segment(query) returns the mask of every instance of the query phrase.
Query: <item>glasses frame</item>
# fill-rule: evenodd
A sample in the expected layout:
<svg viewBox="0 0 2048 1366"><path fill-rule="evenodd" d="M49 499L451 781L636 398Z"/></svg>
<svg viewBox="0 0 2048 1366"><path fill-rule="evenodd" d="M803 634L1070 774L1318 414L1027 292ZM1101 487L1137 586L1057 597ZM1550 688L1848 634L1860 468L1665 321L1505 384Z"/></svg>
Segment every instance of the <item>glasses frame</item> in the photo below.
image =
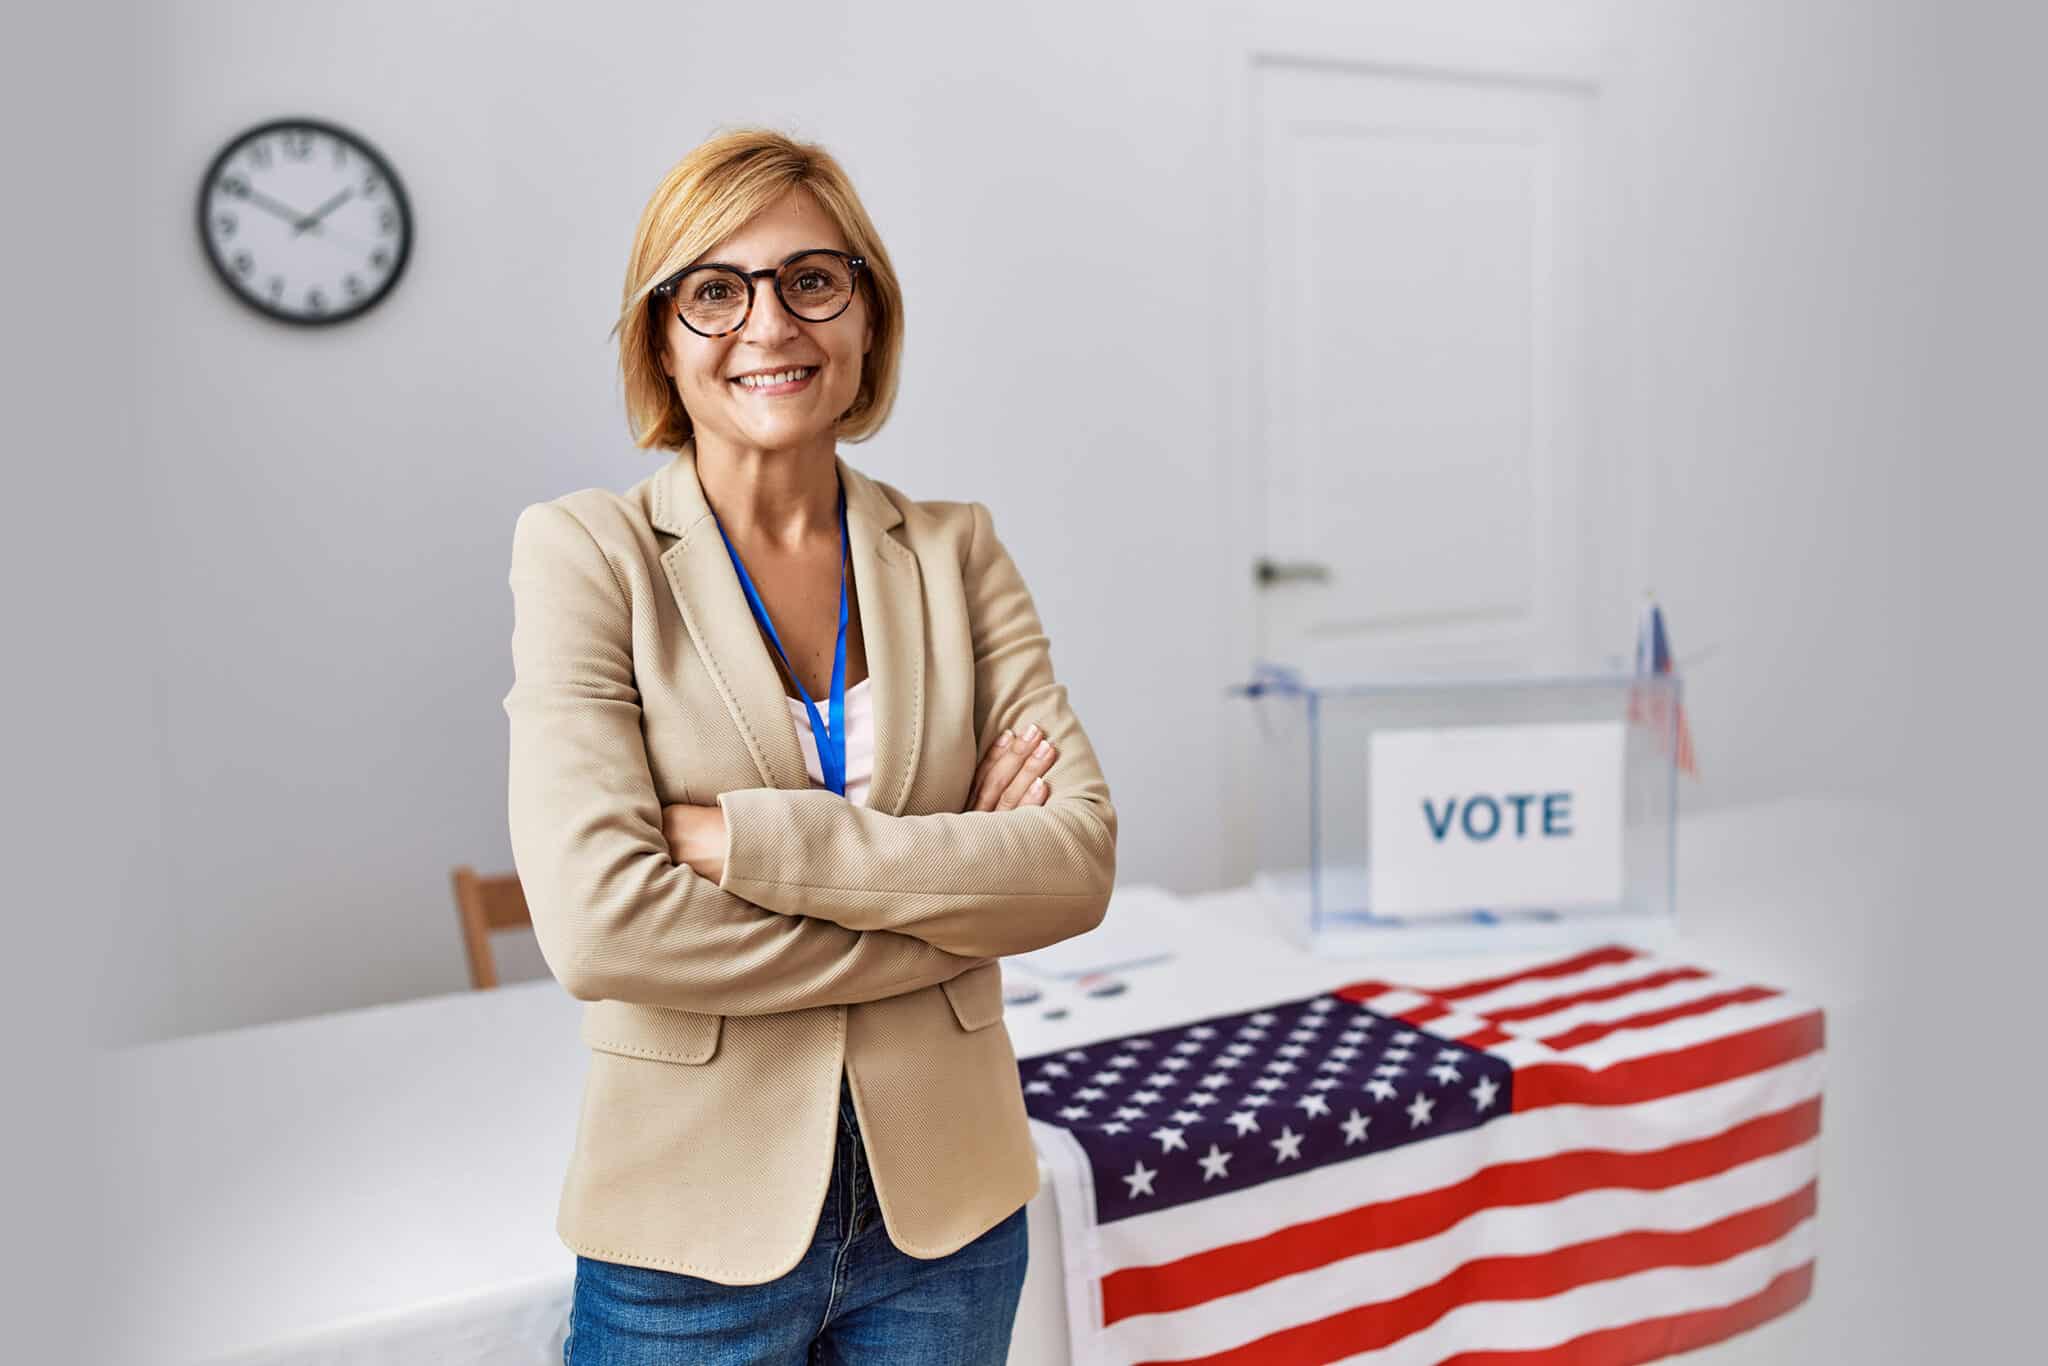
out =
<svg viewBox="0 0 2048 1366"><path fill-rule="evenodd" d="M675 300L683 277L702 271L718 271L741 280L747 291L747 305L735 326L719 332L705 332L691 324L682 314L679 303L672 303L677 320L696 335L712 338L730 335L743 329L749 320L756 300L756 280L765 278L771 281L778 300L792 318L802 322L821 323L832 321L845 312L858 292L866 262L864 257L829 248L808 248L793 253L774 267L749 272L727 263L701 263L684 268L657 284L651 292L651 296ZM810 318L796 311L782 292L780 278L782 270L798 259L817 254L833 255L846 263L852 274L852 285L846 300L836 312L824 318Z"/></svg>

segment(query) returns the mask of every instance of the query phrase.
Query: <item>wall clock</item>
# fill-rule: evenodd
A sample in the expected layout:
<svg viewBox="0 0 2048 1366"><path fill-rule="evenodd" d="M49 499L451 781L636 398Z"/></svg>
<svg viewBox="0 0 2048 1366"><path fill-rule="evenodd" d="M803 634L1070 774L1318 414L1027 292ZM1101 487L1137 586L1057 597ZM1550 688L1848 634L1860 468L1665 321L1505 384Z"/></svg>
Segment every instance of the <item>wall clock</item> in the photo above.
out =
<svg viewBox="0 0 2048 1366"><path fill-rule="evenodd" d="M319 119L289 118L264 123L236 135L215 157L199 188L197 225L212 268L235 296L272 319L297 324L334 324L360 315L387 296L404 270L413 237L412 216L401 184L385 159L361 137Z"/></svg>

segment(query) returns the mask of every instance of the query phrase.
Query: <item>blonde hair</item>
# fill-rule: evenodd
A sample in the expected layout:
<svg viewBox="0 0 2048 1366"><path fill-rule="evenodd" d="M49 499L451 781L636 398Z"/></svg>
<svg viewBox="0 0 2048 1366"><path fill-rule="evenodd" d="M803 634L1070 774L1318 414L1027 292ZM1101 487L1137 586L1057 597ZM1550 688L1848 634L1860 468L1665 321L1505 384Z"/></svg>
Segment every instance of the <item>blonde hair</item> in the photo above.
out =
<svg viewBox="0 0 2048 1366"><path fill-rule="evenodd" d="M807 188L839 228L851 253L866 259L867 302L874 331L855 400L834 426L835 439L862 442L880 429L894 404L904 331L900 285L880 237L839 162L823 148L769 129L748 127L721 132L690 151L666 174L643 209L630 253L621 312L615 327L629 428L638 447L678 449L693 436L693 426L670 376L660 366L666 319L650 292L658 283L688 265L792 189Z"/></svg>

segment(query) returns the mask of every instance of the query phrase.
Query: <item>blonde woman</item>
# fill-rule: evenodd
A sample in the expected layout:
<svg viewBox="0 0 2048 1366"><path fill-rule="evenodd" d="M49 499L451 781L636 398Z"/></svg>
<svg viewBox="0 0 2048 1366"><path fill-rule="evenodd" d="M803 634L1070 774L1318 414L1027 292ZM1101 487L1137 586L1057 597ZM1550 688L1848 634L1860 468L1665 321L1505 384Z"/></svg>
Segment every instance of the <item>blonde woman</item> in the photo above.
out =
<svg viewBox="0 0 2048 1366"><path fill-rule="evenodd" d="M582 1035L593 1051L556 1229L578 1261L566 1363L999 1363L1005 1360L1027 1259L1025 1207L1040 1185L996 961L1088 930L1104 916L1114 880L1116 816L1098 760L1055 675L1037 610L983 503L916 500L850 466L836 448L877 432L895 400L904 335L904 303L886 249L843 171L823 148L752 128L713 137L674 166L645 206L632 247L618 332L628 418L639 446L669 453L660 469L622 494L593 487L524 508L513 532L509 816L513 851L546 964L584 1008Z"/></svg>

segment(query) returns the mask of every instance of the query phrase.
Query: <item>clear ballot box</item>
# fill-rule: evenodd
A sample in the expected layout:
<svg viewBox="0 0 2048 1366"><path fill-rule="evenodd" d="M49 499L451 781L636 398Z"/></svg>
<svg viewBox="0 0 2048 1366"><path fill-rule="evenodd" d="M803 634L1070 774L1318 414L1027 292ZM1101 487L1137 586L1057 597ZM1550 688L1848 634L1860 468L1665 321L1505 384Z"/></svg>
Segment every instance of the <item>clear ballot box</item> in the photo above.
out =
<svg viewBox="0 0 2048 1366"><path fill-rule="evenodd" d="M1236 690L1255 714L1257 866L1253 885L1313 952L1333 956L1548 950L1619 941L1655 949L1675 934L1676 759L1671 737L1682 684L1675 675L1612 674L1317 684L1269 663Z"/></svg>

